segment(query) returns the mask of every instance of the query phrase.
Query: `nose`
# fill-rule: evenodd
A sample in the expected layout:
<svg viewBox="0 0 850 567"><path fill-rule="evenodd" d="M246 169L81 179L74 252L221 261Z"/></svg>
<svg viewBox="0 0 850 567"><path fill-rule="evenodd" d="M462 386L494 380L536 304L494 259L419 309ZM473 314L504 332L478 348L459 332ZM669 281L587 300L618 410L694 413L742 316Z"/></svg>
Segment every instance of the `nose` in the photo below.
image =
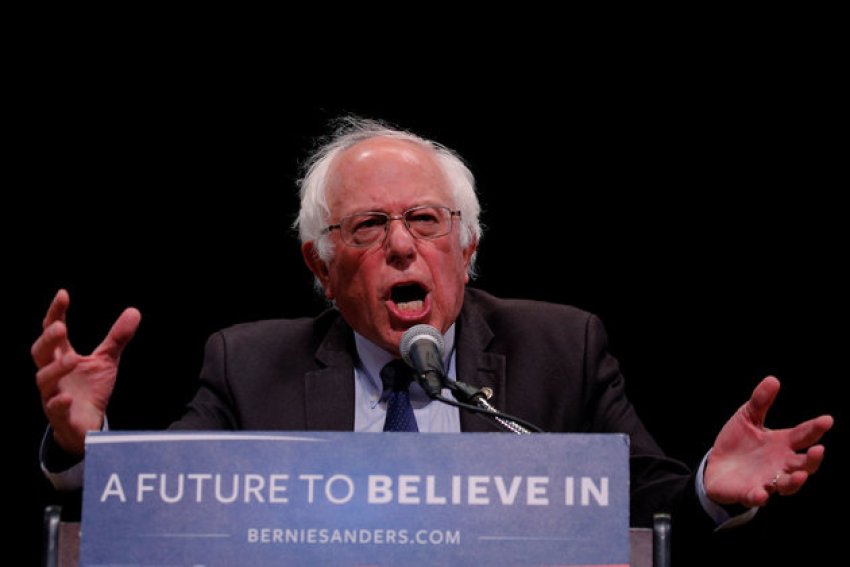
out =
<svg viewBox="0 0 850 567"><path fill-rule="evenodd" d="M403 219L398 217L391 217L388 222L386 239L384 244L387 261L390 265L396 266L403 269L407 265L412 262L416 255L416 248L413 235L409 231ZM397 224L392 221L399 221Z"/></svg>

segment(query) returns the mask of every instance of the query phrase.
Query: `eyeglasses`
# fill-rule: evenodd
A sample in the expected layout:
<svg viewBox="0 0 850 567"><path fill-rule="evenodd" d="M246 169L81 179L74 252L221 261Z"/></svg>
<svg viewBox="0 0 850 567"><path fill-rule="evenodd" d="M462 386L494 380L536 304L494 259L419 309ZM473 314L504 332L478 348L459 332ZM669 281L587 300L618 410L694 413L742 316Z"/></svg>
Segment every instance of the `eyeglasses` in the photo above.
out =
<svg viewBox="0 0 850 567"><path fill-rule="evenodd" d="M437 238L447 234L452 230L453 217L461 218L461 211L453 211L447 207L426 205L414 207L405 211L400 215L391 215L381 212L370 212L360 213L345 217L337 224L330 225L323 230L323 234L329 233L333 230L339 229L342 241L347 245L354 247L368 247L379 241L384 241L392 220L402 220L412 236L418 239L428 240Z"/></svg>

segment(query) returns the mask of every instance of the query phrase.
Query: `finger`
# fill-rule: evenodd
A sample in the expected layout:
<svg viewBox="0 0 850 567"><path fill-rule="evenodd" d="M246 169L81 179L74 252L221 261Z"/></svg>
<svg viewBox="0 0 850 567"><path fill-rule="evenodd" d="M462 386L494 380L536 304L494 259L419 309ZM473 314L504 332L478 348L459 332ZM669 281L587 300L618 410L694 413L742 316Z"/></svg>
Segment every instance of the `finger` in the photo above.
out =
<svg viewBox="0 0 850 567"><path fill-rule="evenodd" d="M64 289L60 289L54 297L42 322L42 328L45 328L55 321L60 320L65 322L65 317L69 304L70 300L68 292Z"/></svg>
<svg viewBox="0 0 850 567"><path fill-rule="evenodd" d="M825 453L825 449L823 445L816 445L809 448L806 454L806 462L800 469L809 473L810 475L817 472L823 461Z"/></svg>
<svg viewBox="0 0 850 567"><path fill-rule="evenodd" d="M61 429L62 424L67 424L70 419L70 410L73 399L70 394L64 393L52 397L45 403L44 407L45 413L54 430Z"/></svg>
<svg viewBox="0 0 850 567"><path fill-rule="evenodd" d="M789 471L798 470L804 470L806 467L809 459L808 454L793 453L785 459L785 470Z"/></svg>
<svg viewBox="0 0 850 567"><path fill-rule="evenodd" d="M796 471L790 474L782 474L779 478L776 484L776 490L778 494L785 496L794 494L800 490L808 478L809 474L804 471Z"/></svg>
<svg viewBox="0 0 850 567"><path fill-rule="evenodd" d="M33 344L31 348L31 355L37 367L40 368L52 362L57 358L56 354L58 350L60 355L73 350L67 337L67 327L63 321L55 321L49 325Z"/></svg>
<svg viewBox="0 0 850 567"><path fill-rule="evenodd" d="M754 390L747 404L747 410L753 423L759 426L763 426L767 412L773 403L779 391L780 385L779 380L772 376L768 376L759 383Z"/></svg>
<svg viewBox="0 0 850 567"><path fill-rule="evenodd" d="M93 354L98 355L106 355L118 361L123 350L127 344L133 337L140 323L141 315L138 309L130 307L124 310L115 322L103 341L95 350Z"/></svg>
<svg viewBox="0 0 850 567"><path fill-rule="evenodd" d="M36 374L36 382L42 397L45 400L51 398L57 394L59 380L75 368L81 357L75 353L68 353L49 364L41 368Z"/></svg>
<svg viewBox="0 0 850 567"><path fill-rule="evenodd" d="M790 434L790 441L793 451L804 449L818 442L823 435L831 428L834 422L832 416L828 415L823 415L799 424L793 428Z"/></svg>
<svg viewBox="0 0 850 567"><path fill-rule="evenodd" d="M766 488L762 487L757 487L750 490L744 497L741 503L743 506L750 507L760 507L765 505L769 501L770 494Z"/></svg>
<svg viewBox="0 0 850 567"><path fill-rule="evenodd" d="M54 397L45 404L45 413L52 427L54 441L66 452L70 454L82 456L83 450L83 443L77 434L74 433L71 423L71 408L74 400L70 394L64 393Z"/></svg>

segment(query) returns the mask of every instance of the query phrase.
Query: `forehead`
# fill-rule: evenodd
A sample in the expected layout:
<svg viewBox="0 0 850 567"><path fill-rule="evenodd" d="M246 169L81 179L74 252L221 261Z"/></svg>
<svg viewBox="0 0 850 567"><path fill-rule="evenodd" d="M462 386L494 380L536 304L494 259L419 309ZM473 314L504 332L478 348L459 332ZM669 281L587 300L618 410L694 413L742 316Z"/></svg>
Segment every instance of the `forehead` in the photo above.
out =
<svg viewBox="0 0 850 567"><path fill-rule="evenodd" d="M329 172L327 200L332 216L341 216L365 210L397 212L419 204L435 204L454 206L449 183L433 151L414 142L390 138L373 138L356 144L340 153L332 164Z"/></svg>

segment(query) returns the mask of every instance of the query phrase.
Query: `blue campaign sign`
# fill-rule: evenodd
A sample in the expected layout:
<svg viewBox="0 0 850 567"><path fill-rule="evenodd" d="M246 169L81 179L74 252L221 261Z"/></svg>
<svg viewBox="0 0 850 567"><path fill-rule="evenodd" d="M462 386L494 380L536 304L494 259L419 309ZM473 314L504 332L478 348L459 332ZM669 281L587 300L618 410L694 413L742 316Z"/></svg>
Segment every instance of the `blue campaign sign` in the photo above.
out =
<svg viewBox="0 0 850 567"><path fill-rule="evenodd" d="M94 433L87 436L81 548L82 566L141 565L231 566L235 565L362 566L366 565L627 566L629 561L628 534L628 438L624 435L539 434L520 436L506 434L332 433Z"/></svg>

